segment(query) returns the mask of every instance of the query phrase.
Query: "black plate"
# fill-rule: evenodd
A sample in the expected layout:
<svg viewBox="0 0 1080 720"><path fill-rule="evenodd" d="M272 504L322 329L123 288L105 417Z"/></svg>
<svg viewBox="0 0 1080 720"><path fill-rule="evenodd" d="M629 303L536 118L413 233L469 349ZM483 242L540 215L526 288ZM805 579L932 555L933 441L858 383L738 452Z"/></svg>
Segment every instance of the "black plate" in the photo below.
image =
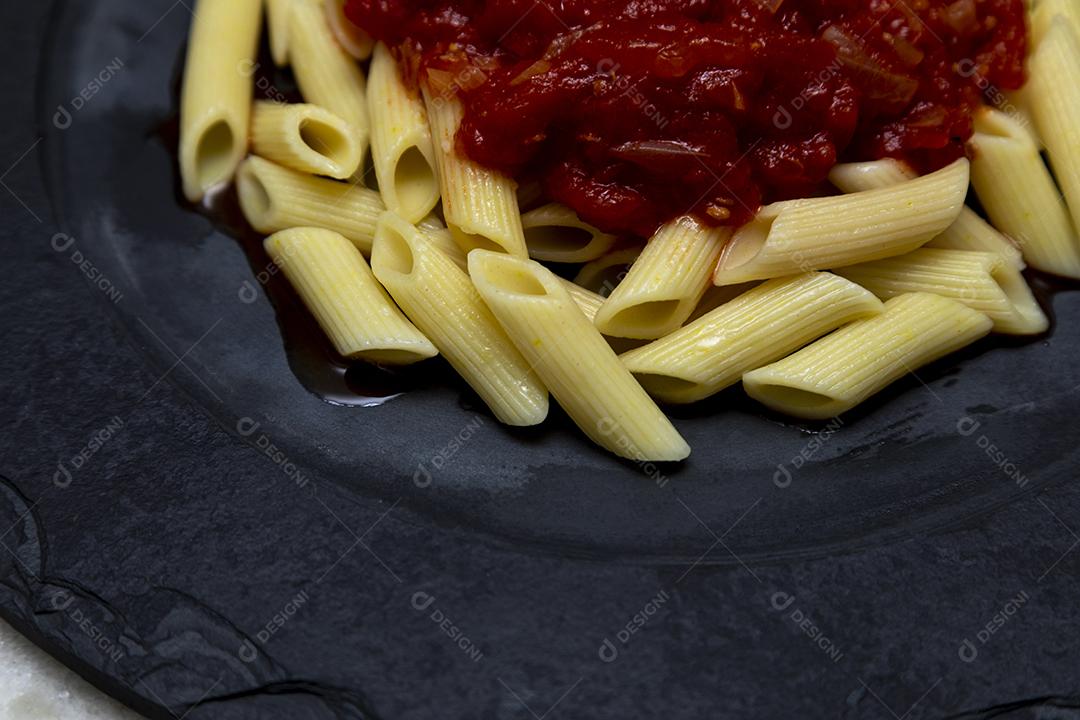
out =
<svg viewBox="0 0 1080 720"><path fill-rule="evenodd" d="M801 427L756 410L734 391L675 419L695 453L684 465L640 468L596 451L561 419L528 433L504 429L437 362L411 382L418 387L376 407L356 407L368 377L309 371L321 347L281 278L259 282L267 260L177 198L174 160L175 85L190 16L186 2L117 0L7 9L9 77L4 189L11 277L6 287L6 490L2 614L96 683L152 716L225 717L514 717L565 716L777 717L790 715L934 717L1021 699L1068 695L1073 689L1067 623L1078 615L1069 592L1077 498L1069 485L1080 457L1073 407L1080 395L1080 295L1036 278L1058 321L1051 336L1023 344L986 343L907 378L866 408L832 424ZM35 98L25 76L37 73Z"/></svg>

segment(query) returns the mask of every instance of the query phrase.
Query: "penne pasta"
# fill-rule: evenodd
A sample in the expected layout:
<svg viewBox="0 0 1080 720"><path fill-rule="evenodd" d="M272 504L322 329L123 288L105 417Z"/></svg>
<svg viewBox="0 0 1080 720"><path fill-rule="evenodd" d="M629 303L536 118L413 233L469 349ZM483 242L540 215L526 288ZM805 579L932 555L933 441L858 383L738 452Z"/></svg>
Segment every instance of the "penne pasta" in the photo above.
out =
<svg viewBox="0 0 1080 720"><path fill-rule="evenodd" d="M1023 257L1019 249L1006 237L996 230L971 209L965 206L955 222L942 233L928 242L925 247L992 252L996 252L1019 269L1024 267ZM917 175L905 164L892 158L877 161L836 165L830 174L830 181L843 192L850 193L889 187L914 179Z"/></svg>
<svg viewBox="0 0 1080 720"><path fill-rule="evenodd" d="M738 285L718 286L714 285L708 288L697 306L691 314L687 322L692 322L736 298L749 290L762 284L759 280Z"/></svg>
<svg viewBox="0 0 1080 720"><path fill-rule="evenodd" d="M464 112L456 97L446 97L428 84L424 89L425 102L434 144L436 165L446 222L455 239L466 252L476 248L496 250L520 257L528 257L516 197L516 185L510 178L483 167L460 154L455 145L455 137Z"/></svg>
<svg viewBox="0 0 1080 720"><path fill-rule="evenodd" d="M998 111L985 110L975 115L975 134L971 140L974 156L972 163L972 184L993 223L1019 243L1025 259L1033 268L1068 277L1080 278L1080 243L1066 206L1032 138L1016 119Z"/></svg>
<svg viewBox="0 0 1080 720"><path fill-rule="evenodd" d="M371 125L371 144L373 163L383 200L390 210L410 222L418 222L432 211L440 200L439 184L434 165L434 149L426 113L422 100L405 85L396 61L384 45L380 44L375 48L369 71L367 95Z"/></svg>
<svg viewBox="0 0 1080 720"><path fill-rule="evenodd" d="M285 67L288 63L288 50L289 30L291 23L292 3L298 0L265 0L265 7L271 54L274 64L279 67Z"/></svg>
<svg viewBox="0 0 1080 720"><path fill-rule="evenodd" d="M503 330L474 287L468 275L435 245L426 234L398 216L388 212L379 221L372 253L371 267L375 275L408 317L434 344L450 364L477 393L501 422L515 426L530 426L542 422L548 413L548 392Z"/></svg>
<svg viewBox="0 0 1080 720"><path fill-rule="evenodd" d="M597 313L605 301L604 297L563 278L558 278L561 283L571 298L590 322L594 322Z"/></svg>
<svg viewBox="0 0 1080 720"><path fill-rule="evenodd" d="M774 410L799 418L824 420L847 412L903 376L988 334L994 324L988 317L958 302L931 293L913 293L896 297L886 302L882 314L850 324L783 360L743 375L744 388L751 397Z"/></svg>
<svg viewBox="0 0 1080 720"><path fill-rule="evenodd" d="M952 299L987 315L994 323L994 330L1001 333L1022 335L1042 333L1049 328L1049 320L1037 302L1021 273L998 254L960 250L922 248L906 255L838 269L838 274L865 288L880 298L887 299L914 292L928 292Z"/></svg>
<svg viewBox="0 0 1080 720"><path fill-rule="evenodd" d="M928 248L995 253L1019 271L1027 266L1021 249L1008 237L997 230L966 205L955 222L946 230L923 246Z"/></svg>
<svg viewBox="0 0 1080 720"><path fill-rule="evenodd" d="M340 179L348 178L354 174L362 161L362 148L346 122L326 109L311 104L283 104L267 101L255 102L252 117L251 138L253 153L298 171Z"/></svg>
<svg viewBox="0 0 1080 720"><path fill-rule="evenodd" d="M1076 34L1080 35L1080 4L1073 0L1039 0L1030 14L1031 28L1031 44L1033 48L1038 48L1048 32L1053 21L1056 17L1060 17Z"/></svg>
<svg viewBox="0 0 1080 720"><path fill-rule="evenodd" d="M254 87L252 73L259 37L262 5L261 0L202 0L191 26L181 97L179 163L184 195L191 202L199 202L211 188L231 180L248 147L248 132Z"/></svg>
<svg viewBox="0 0 1080 720"><path fill-rule="evenodd" d="M1012 118L1019 127L1029 135L1032 142L1036 145L1040 152L1045 148L1038 133L1031 110L1031 106L1026 86L1020 89L1006 94L1006 105L998 110ZM984 108L976 112L974 122L978 122L978 115L987 110L991 110L995 108Z"/></svg>
<svg viewBox="0 0 1080 720"><path fill-rule="evenodd" d="M430 223L426 220L418 224L418 228L434 246L463 271L467 273L467 255L457 244L449 230L439 223Z"/></svg>
<svg viewBox="0 0 1080 720"><path fill-rule="evenodd" d="M1080 227L1080 124L1077 120L1080 116L1080 37L1064 16L1056 14L1050 22L1044 35L1029 60L1028 89L1032 112L1056 178L1070 211L1075 229Z"/></svg>
<svg viewBox="0 0 1080 720"><path fill-rule="evenodd" d="M350 125L357 142L366 155L369 139L369 126L367 110L365 77L355 59L344 51L334 37L328 24L322 0L293 0L288 48L289 56L297 84L306 102L321 106L337 115Z"/></svg>
<svg viewBox="0 0 1080 720"><path fill-rule="evenodd" d="M464 272L468 274L468 262L466 253L457 244L448 230L435 218L430 216L416 226L426 237L446 258L450 260ZM603 297L584 288L568 280L558 279L581 310L591 322L597 311L604 301Z"/></svg>
<svg viewBox="0 0 1080 720"><path fill-rule="evenodd" d="M237 175L237 190L242 211L249 224L258 231L267 234L295 227L320 227L340 233L365 254L369 255L378 219L386 209L377 193L364 187L313 176L285 168L253 155L243 162Z"/></svg>
<svg viewBox="0 0 1080 720"><path fill-rule="evenodd" d="M796 417L821 420L846 412L906 374L988 334L1039 335L1051 324L1022 271L1027 268L1080 279L1080 0L1026 0L1005 12L990 0L931 0L906 7L896 23L883 28L881 3L803 1L732 29L733 52L717 49L704 64L721 72L768 73L768 59L752 51L780 32L792 42L827 40L844 54L868 40L848 30L867 27L897 52L886 100L865 93L866 66L804 53L805 75L863 89L845 96L845 117L854 123L825 154L837 118L788 111L811 101L807 95L774 109L775 82L745 83L714 98L664 56L656 66L637 62L660 26L727 22L732 8L648 5L619 28L619 43L600 42L614 69L597 74L590 63L551 64L567 48L588 55L605 35L602 13L567 26L522 16L531 44L511 32L492 37L492 7L458 0L442 4L347 0L197 0L183 79L178 160L184 195L194 202L233 180L242 212L337 352L347 359L405 365L441 354L502 423L527 428L546 420L552 395L593 443L639 464L683 460L691 448L656 403L693 404L738 384L762 404ZM260 27L264 12L272 62L294 80L302 99L289 105L260 70ZM639 114L621 118L601 96L629 60ZM839 195L797 198L784 188L814 188L828 166ZM912 132L895 132L893 100L907 107ZM762 206L750 221L734 227L736 207ZM760 146L754 138L783 136L797 122L791 142ZM61 128L71 117L62 104L53 121ZM979 213L965 205L969 191L979 195ZM791 21L805 4L813 22ZM956 150L972 128L965 158ZM365 174L369 147L374 178Z"/></svg>
<svg viewBox="0 0 1080 720"><path fill-rule="evenodd" d="M643 247L635 247L613 251L583 266L574 279L574 283L603 296L609 296L614 289L626 276L629 272L630 268L642 252Z"/></svg>
<svg viewBox="0 0 1080 720"><path fill-rule="evenodd" d="M895 186L841 196L781 202L764 207L755 219L736 231L722 253L714 278L716 285L734 284L811 270L828 269L910 252L940 234L954 222L963 208L969 181L969 162L961 158L942 170Z"/></svg>
<svg viewBox="0 0 1080 720"><path fill-rule="evenodd" d="M620 456L641 462L679 460L689 456L690 448L669 421L625 368L595 328L579 310L563 286L550 271L534 261L497 252L477 250L468 255L471 275L478 291L517 347L570 417L593 441Z"/></svg>
<svg viewBox="0 0 1080 720"><path fill-rule="evenodd" d="M624 279L617 285L597 314L595 320L596 327L605 335L638 339L654 339L670 333L682 325L694 310L709 286L716 263L725 244L731 236L730 229L709 227L688 215L669 222L650 239Z"/></svg>
<svg viewBox="0 0 1080 720"><path fill-rule="evenodd" d="M409 364L437 355L437 349L401 313L375 278L361 253L341 234L319 228L295 228L277 233L266 239L264 245L273 262L282 270L342 357L386 364Z"/></svg>
<svg viewBox="0 0 1080 720"><path fill-rule="evenodd" d="M916 179L919 175L904 162L891 158L886 158L880 160L864 162L843 163L835 165L829 173L829 181L843 193L854 193L891 187Z"/></svg>
<svg viewBox="0 0 1080 720"><path fill-rule="evenodd" d="M583 263L595 260L610 251L617 240L616 236L604 233L580 219L573 210L562 205L553 203L532 210L522 215L522 224L526 243L530 257L536 260L563 263Z"/></svg>
<svg viewBox="0 0 1080 720"><path fill-rule="evenodd" d="M849 281L828 273L813 272L768 281L748 291L675 332L650 344L622 355L620 359L652 396L669 403L688 403L702 400L738 382L745 373L779 359L846 323L882 312L882 303L868 291Z"/></svg>
<svg viewBox="0 0 1080 720"><path fill-rule="evenodd" d="M374 42L370 36L351 22L345 14L346 0L325 0L325 8L329 26L336 40L347 53L357 60L367 60L372 54Z"/></svg>

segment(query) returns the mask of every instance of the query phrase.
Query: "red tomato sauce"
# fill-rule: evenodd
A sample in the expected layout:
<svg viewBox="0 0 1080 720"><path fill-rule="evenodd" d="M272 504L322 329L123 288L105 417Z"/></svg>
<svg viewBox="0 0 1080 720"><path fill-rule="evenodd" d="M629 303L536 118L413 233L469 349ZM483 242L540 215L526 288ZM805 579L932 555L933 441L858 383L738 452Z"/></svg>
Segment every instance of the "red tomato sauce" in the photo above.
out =
<svg viewBox="0 0 1080 720"><path fill-rule="evenodd" d="M1023 86L1027 37L1022 0L496 0L349 0L346 13L355 24L395 48L413 82L435 76L464 102L465 117L457 137L460 149L473 160L524 181L539 181L550 199L566 204L604 231L648 237L665 221L691 211L716 226L746 222L764 202L825 193L827 173L838 162L896 157L930 172L964 155L975 111L986 97Z"/></svg>

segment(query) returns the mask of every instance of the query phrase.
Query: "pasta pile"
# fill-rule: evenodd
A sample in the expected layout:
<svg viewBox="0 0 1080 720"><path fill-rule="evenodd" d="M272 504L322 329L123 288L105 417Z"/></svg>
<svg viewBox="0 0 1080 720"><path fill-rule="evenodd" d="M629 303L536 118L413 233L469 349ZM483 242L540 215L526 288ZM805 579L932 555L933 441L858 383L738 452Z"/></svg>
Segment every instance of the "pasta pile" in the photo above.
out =
<svg viewBox="0 0 1080 720"><path fill-rule="evenodd" d="M976 118L971 157L920 178L896 160L837 165L830 176L840 195L768 204L750 223L735 229L710 227L689 216L672 219L645 244L627 248L560 205L530 206L533 192L459 154L453 141L464 112L454 93L456 79L431 72L420 94L406 86L393 55L347 21L340 0L200 0L192 28L182 95L180 157L184 194L193 202L235 178L243 212L341 356L381 364L409 364L441 354L506 425L531 426L545 421L551 395L591 440L621 457L641 462L683 460L691 449L655 402L694 403L741 382L749 396L777 411L800 418L826 419L848 411L907 373L994 332L1017 335L1042 334L1050 324L1020 272L1026 267L1080 280L1080 5L1073 0L1037 0L1031 11L1033 34L1029 85L1009 101L1020 110L982 109ZM306 103L253 102L252 72L265 11L274 63L290 66ZM582 265L573 282L558 276L541 262ZM990 221L964 205L972 185ZM365 158L370 150L378 191L365 185Z"/></svg>

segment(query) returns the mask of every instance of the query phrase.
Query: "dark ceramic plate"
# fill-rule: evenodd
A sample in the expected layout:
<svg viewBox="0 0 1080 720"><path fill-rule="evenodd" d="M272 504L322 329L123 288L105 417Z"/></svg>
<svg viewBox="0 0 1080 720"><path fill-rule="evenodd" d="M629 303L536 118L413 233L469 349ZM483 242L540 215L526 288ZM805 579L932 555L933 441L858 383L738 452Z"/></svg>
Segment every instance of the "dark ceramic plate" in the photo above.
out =
<svg viewBox="0 0 1080 720"><path fill-rule="evenodd" d="M17 75L37 74L37 97L13 91L21 112L7 114L8 213L33 233L15 252L14 273L27 288L11 298L26 338L9 350L10 415L29 406L40 432L12 420L6 466L9 589L0 601L5 617L112 693L158 717L546 717L706 716L935 717L1002 704L1069 706L1070 645L1052 629L1077 613L1069 598L1074 498L1068 485L1080 457L1074 411L1080 383L1080 293L1031 278L1056 320L1052 334L1026 343L987 342L908 377L865 408L826 425L798 426L760 411L734 390L674 418L695 453L683 465L639 468L595 449L560 416L528 433L502 428L438 360L400 377L335 366L302 309L223 198L211 213L181 203L174 168L176 91L191 3L115 0L5 10L8 66ZM258 73L260 94L289 93L287 78ZM1020 657L1045 667L1045 676L1029 678L1008 669Z"/></svg>

